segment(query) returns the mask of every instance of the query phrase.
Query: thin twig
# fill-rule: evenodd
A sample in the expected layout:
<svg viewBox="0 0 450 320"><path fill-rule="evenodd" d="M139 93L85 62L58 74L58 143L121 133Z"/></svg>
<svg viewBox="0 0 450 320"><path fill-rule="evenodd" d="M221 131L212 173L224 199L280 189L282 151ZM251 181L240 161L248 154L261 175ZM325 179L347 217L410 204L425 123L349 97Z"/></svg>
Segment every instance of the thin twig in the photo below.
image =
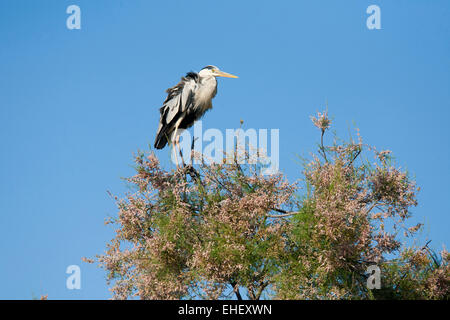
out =
<svg viewBox="0 0 450 320"><path fill-rule="evenodd" d="M297 214L299 212L290 212L282 209L274 208L269 208L272 210L283 214L278 215L274 215L266 214L267 217L276 218L286 217L289 216Z"/></svg>
<svg viewBox="0 0 450 320"><path fill-rule="evenodd" d="M325 131L325 130L322 129L321 134L321 145L320 149L324 158L327 163L328 163L328 158L327 160L325 148L323 144L323 139Z"/></svg>
<svg viewBox="0 0 450 320"><path fill-rule="evenodd" d="M352 164L357 158L360 154L361 152L361 148L360 148L354 157L347 165L347 167L351 166Z"/></svg>

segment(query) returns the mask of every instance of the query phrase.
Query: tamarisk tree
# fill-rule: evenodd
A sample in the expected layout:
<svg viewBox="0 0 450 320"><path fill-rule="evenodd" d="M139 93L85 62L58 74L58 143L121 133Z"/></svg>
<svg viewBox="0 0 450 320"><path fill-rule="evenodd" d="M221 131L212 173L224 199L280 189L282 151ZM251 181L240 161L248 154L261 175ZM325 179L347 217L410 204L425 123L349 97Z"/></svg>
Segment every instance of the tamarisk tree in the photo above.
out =
<svg viewBox="0 0 450 320"><path fill-rule="evenodd" d="M266 176L262 174L262 167L251 160L242 165L237 151L227 156L234 160L218 164L185 165L172 171L163 169L154 154L140 152L134 157L136 174L126 180L134 189L122 198L114 197L118 207L117 217L109 218L106 223L116 225L116 234L107 247L105 253L87 261L96 261L106 270L114 299L138 298L145 299L404 299L448 299L450 286L449 255L444 249L438 256L427 244L418 245L415 241L422 224L409 226L407 222L411 215L411 208L417 205L416 196L418 189L407 173L396 167L390 151L379 151L363 143L357 131L357 140L343 141L334 136L332 145L324 145L324 136L332 122L325 111L311 119L320 132L320 141L317 153L304 160L303 179L291 184L282 173ZM374 264L380 268L381 289L369 289L367 269Z"/></svg>

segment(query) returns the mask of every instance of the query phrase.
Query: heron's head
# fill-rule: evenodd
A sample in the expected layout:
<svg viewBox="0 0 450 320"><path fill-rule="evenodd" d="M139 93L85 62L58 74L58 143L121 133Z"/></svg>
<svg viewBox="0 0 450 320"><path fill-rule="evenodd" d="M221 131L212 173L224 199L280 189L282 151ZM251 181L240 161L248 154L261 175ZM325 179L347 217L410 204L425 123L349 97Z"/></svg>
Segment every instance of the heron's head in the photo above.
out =
<svg viewBox="0 0 450 320"><path fill-rule="evenodd" d="M203 78L214 77L223 77L234 78L238 78L237 76L221 71L218 67L211 65L205 67L199 72L199 76Z"/></svg>

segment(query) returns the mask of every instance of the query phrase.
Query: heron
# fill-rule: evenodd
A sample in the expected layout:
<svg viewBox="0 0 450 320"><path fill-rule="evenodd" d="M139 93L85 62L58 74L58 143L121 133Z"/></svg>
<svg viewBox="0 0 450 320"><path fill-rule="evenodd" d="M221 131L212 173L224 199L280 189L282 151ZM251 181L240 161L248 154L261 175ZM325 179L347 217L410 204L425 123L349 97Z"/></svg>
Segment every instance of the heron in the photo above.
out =
<svg viewBox="0 0 450 320"><path fill-rule="evenodd" d="M217 67L212 65L208 65L199 72L188 72L181 80L178 84L166 90L168 95L160 109L160 117L159 124L154 145L155 149L163 149L169 141L176 152L176 147L179 146L179 129L188 129L209 110L212 108L212 100L217 94L217 77L239 78L236 76L222 71ZM176 165L178 168L178 159L175 153Z"/></svg>

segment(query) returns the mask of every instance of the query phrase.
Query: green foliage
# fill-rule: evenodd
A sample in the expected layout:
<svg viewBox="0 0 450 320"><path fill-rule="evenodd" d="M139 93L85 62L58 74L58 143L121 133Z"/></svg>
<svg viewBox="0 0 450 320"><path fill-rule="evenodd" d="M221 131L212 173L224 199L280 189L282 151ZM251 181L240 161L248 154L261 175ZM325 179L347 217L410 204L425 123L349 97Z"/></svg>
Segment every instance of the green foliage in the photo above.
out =
<svg viewBox="0 0 450 320"><path fill-rule="evenodd" d="M444 249L439 256L429 249L428 244L421 247L408 247L405 240L414 238L421 225L407 227L411 207L417 205L416 196L417 188L406 172L396 167L390 151L379 151L363 143L358 132L358 140L343 141L335 137L332 146L323 145L324 135L332 124L326 112L311 119L321 132L319 149L310 161L304 163L304 193L300 194L297 184L288 183L282 174L263 176L258 165L242 165L236 160L219 164L186 166L170 171L163 170L154 154L139 153L135 159L136 175L127 180L136 191L118 200L118 217L110 222L117 225L116 236L108 246L105 254L97 256L97 260L108 273L108 279L114 283L112 289L115 298L125 299L131 296L138 296L143 299L170 299L193 298L216 299L233 297L255 299L266 298L289 299L449 299L449 255ZM375 264L381 268L381 289L367 289L367 268ZM236 152L228 158L237 159Z"/></svg>

